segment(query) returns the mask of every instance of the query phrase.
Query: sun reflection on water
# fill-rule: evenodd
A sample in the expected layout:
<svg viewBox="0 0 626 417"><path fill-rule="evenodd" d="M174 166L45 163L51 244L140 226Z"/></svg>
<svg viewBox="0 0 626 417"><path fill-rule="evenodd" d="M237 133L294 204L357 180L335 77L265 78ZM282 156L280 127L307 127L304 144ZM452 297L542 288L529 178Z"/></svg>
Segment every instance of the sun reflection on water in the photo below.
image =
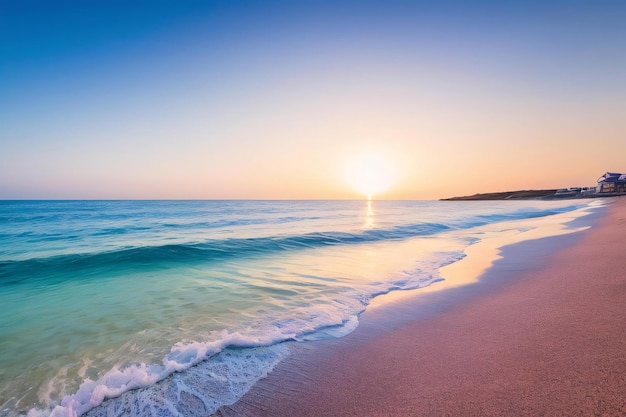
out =
<svg viewBox="0 0 626 417"><path fill-rule="evenodd" d="M375 224L374 219L374 213L371 199L367 199L367 207L366 212L365 223L364 227L369 229L374 227Z"/></svg>

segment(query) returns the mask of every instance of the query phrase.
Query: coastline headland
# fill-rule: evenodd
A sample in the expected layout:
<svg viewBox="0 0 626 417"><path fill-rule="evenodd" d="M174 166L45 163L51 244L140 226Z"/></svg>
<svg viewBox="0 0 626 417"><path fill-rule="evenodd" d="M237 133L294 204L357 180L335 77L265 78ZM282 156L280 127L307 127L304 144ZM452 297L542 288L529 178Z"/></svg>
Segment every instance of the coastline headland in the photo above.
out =
<svg viewBox="0 0 626 417"><path fill-rule="evenodd" d="M558 189L543 189L541 190L528 190L506 191L502 192L480 193L468 196L458 196L441 199L443 201L454 201L477 200L510 200L533 199L542 199L554 197Z"/></svg>

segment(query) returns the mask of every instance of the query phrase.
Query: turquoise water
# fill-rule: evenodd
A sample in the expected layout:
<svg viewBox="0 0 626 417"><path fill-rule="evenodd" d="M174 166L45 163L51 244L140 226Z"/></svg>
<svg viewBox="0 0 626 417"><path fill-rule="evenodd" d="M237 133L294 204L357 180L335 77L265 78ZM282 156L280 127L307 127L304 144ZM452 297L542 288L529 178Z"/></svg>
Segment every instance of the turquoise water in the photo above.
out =
<svg viewBox="0 0 626 417"><path fill-rule="evenodd" d="M135 415L153 415L163 385L176 379L179 392L194 384L206 387L219 380L222 388L204 396L198 415L205 414L239 397L288 353L281 341L339 337L355 329L359 316L373 297L394 290L416 289L440 282L439 267L461 259L465 248L481 239L484 227L516 228L515 221L577 211L588 206L586 201L463 202L377 201L369 203L358 201L2 201L0 209L0 415L30 414L63 416L83 414L106 399L139 388L149 395Z"/></svg>

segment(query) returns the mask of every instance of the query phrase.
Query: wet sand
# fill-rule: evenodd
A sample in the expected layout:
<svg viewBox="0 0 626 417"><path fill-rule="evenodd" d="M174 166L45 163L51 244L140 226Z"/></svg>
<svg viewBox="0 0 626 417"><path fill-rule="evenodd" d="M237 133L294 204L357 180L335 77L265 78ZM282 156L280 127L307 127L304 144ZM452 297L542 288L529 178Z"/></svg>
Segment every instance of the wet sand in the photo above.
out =
<svg viewBox="0 0 626 417"><path fill-rule="evenodd" d="M479 284L420 295L416 292L396 302L391 302L363 314L359 328L343 339L293 344L292 355L234 405L220 408L219 416L626 416L626 197L612 202L603 218L590 231L528 242L504 249L504 258L482 275Z"/></svg>

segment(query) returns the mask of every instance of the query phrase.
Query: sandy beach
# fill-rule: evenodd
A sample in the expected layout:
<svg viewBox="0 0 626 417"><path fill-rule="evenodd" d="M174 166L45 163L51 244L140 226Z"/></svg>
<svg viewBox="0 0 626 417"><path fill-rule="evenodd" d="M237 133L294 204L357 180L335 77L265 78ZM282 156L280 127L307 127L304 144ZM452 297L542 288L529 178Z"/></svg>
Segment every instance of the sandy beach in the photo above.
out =
<svg viewBox="0 0 626 417"><path fill-rule="evenodd" d="M626 199L620 198L611 202L603 218L589 231L526 243L504 250L504 258L483 274L479 284L420 296L413 295L364 312L358 330L343 339L296 344L292 355L234 405L220 409L216 415L227 416L614 416L626 415L626 257Z"/></svg>

